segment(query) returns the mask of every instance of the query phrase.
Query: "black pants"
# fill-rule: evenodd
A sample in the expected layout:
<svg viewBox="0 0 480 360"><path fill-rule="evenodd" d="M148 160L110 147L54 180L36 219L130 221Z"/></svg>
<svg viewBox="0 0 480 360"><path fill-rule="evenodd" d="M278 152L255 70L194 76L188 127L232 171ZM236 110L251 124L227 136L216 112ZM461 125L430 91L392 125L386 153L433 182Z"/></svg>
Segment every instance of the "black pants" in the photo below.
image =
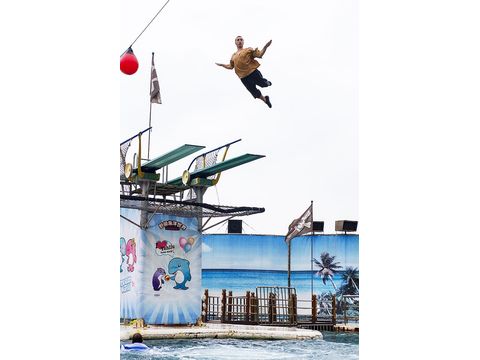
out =
<svg viewBox="0 0 480 360"><path fill-rule="evenodd" d="M261 92L257 88L256 86L265 87L269 86L270 84L269 80L264 79L261 73L257 68L256 70L249 75L241 79L242 82L247 89L252 95L254 98L258 98L262 96Z"/></svg>

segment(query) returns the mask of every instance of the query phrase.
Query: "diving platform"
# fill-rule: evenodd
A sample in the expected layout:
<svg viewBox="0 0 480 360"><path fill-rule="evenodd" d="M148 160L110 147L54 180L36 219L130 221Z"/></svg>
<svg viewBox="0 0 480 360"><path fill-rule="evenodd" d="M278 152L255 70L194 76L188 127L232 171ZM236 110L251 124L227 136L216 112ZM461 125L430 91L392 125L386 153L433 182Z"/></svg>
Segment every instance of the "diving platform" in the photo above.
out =
<svg viewBox="0 0 480 360"><path fill-rule="evenodd" d="M156 171L175 162L192 154L200 150L205 148L205 146L185 144L160 156L141 165L141 169L143 172L147 172L151 173Z"/></svg>
<svg viewBox="0 0 480 360"><path fill-rule="evenodd" d="M261 158L266 157L263 155L246 154L227 160L205 168L194 171L187 176L185 174L182 176L174 179L167 182L168 185L176 186L189 185L191 181L198 178L205 179L216 174L233 168Z"/></svg>
<svg viewBox="0 0 480 360"><path fill-rule="evenodd" d="M180 176L169 180L169 166L204 148L202 145L184 144L153 159L142 162L142 156L141 135L151 129L150 127L120 144L120 208L125 209L136 209L144 214L139 226L147 226L148 218L158 214L165 216L178 216L188 218L197 218L200 223L198 229L203 230L210 218L225 218L225 221L238 216L246 216L265 212L264 208L258 207L218 205L208 204L203 201L203 196L210 186L215 186L218 182L222 172L259 159L266 156L247 153L230 159L226 159L227 152L231 145L241 141L241 138L196 156ZM132 141L138 143L138 150L127 163L127 153ZM205 225L201 221L206 218ZM138 222L133 222L138 226Z"/></svg>

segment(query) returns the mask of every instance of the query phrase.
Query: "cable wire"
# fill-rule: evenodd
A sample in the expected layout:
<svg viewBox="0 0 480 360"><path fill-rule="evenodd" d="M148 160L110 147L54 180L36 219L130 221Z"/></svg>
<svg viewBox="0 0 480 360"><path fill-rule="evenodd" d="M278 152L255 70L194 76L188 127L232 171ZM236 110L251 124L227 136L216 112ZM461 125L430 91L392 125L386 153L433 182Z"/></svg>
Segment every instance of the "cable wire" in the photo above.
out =
<svg viewBox="0 0 480 360"><path fill-rule="evenodd" d="M246 225L256 233L258 233L256 229L251 226L244 220L242 220L245 225Z"/></svg>
<svg viewBox="0 0 480 360"><path fill-rule="evenodd" d="M129 50L143 33L150 25L160 13L163 9L169 2L171 0L167 0L166 2L153 18L142 31L132 43L121 55L122 56Z"/></svg>

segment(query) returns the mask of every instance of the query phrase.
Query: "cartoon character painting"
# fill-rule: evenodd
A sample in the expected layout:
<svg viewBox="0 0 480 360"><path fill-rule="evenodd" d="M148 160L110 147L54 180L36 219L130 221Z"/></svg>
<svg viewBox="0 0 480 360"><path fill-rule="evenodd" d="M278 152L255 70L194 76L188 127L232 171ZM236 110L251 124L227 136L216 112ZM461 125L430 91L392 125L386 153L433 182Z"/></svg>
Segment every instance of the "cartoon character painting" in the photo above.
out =
<svg viewBox="0 0 480 360"><path fill-rule="evenodd" d="M133 272L134 270L134 266L137 261L136 250L136 246L135 239L133 238L129 240L128 241L126 245L127 267L128 272Z"/></svg>
<svg viewBox="0 0 480 360"><path fill-rule="evenodd" d="M170 279L170 276L166 274L165 270L161 267L157 269L153 275L152 280L152 286L154 290L155 291L159 291L162 287L163 284Z"/></svg>
<svg viewBox="0 0 480 360"><path fill-rule="evenodd" d="M125 260L126 252L126 242L124 238L122 236L120 239L120 272L123 272L122 266Z"/></svg>
<svg viewBox="0 0 480 360"><path fill-rule="evenodd" d="M188 260L180 258L173 258L168 265L168 272L172 275L171 279L175 281L176 285L172 288L177 289L185 290L189 289L185 285L187 281L191 281L190 264Z"/></svg>

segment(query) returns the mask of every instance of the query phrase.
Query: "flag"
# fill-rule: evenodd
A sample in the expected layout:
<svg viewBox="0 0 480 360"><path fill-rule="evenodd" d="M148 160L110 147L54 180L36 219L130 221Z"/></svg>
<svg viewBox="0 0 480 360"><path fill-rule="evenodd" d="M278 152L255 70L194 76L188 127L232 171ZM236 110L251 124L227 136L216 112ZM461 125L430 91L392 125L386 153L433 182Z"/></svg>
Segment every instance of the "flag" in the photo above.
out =
<svg viewBox="0 0 480 360"><path fill-rule="evenodd" d="M155 103L162 104L160 93L160 89L157 75L154 63L153 52L152 54L152 58L151 77L151 84L150 89L151 87L150 97L150 101L151 103Z"/></svg>
<svg viewBox="0 0 480 360"><path fill-rule="evenodd" d="M296 219L290 224L288 232L285 238L285 242L289 242L293 238L309 232L313 232L313 213L312 209L313 203L307 209L300 218Z"/></svg>

